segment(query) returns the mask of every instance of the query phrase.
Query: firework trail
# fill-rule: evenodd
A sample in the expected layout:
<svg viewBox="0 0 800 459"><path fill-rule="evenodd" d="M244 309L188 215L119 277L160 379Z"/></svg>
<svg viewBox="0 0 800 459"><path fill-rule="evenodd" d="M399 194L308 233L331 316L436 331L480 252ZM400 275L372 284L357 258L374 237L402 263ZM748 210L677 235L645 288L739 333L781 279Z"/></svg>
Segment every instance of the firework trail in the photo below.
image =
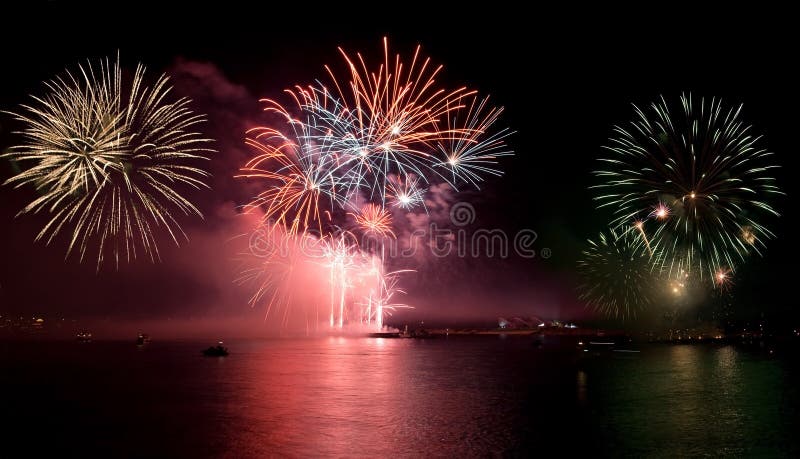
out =
<svg viewBox="0 0 800 459"><path fill-rule="evenodd" d="M367 275L374 278L377 282L376 288L370 289L369 294L366 298L366 303L360 303L366 318L366 322L368 326L374 322L378 330L383 329L383 323L384 317L389 316L398 309L408 309L413 307L405 304L393 302L395 295L407 293L399 286L399 279L401 274L413 272L413 270L401 270L387 273L383 273L378 266L374 266L372 270L368 271Z"/></svg>
<svg viewBox="0 0 800 459"><path fill-rule="evenodd" d="M79 66L76 74L69 72L46 83L47 95L33 97L33 102L12 115L24 125L20 133L24 141L2 156L31 166L6 181L17 188L31 184L40 195L21 210L19 214L44 213L50 218L35 238L50 244L59 233L69 233L68 255L77 250L81 261L85 260L93 239L97 240L97 269L109 252L118 267L120 257L130 262L141 249L153 262L159 258L156 231L166 231L177 245L179 237L186 238L174 214L202 216L198 208L182 194L187 189L206 188L205 180L209 175L201 165L213 150L204 146L211 141L193 130L205 119L189 110L190 101L184 98L169 102L170 87L166 76L159 77L151 87L144 80L145 68L139 64L131 81L126 84L118 60L112 64L106 60Z"/></svg>
<svg viewBox="0 0 800 459"><path fill-rule="evenodd" d="M652 258L654 254L653 250L650 244L649 238L648 238L644 228L644 221L636 221L633 226L639 232L642 239L649 255Z"/></svg>
<svg viewBox="0 0 800 459"><path fill-rule="evenodd" d="M400 272L395 272L390 281L391 288L387 287L387 274L384 274L385 256L385 250L384 239L388 238L397 239L391 227L392 221L391 214L384 208L371 203L363 206L359 214L354 215L356 223L364 236L371 236L378 245L375 249L375 257L379 253L380 258L371 258L369 268L366 272L368 278L374 278L378 285L371 288L368 298L366 316L368 325L373 322L373 303L375 304L374 315L374 320L379 330L383 327L384 312L390 310L383 307L391 296L386 289L393 290L397 282L397 276Z"/></svg>
<svg viewBox="0 0 800 459"><path fill-rule="evenodd" d="M235 280L236 284L252 287L252 294L249 300L250 305L265 304L264 318L271 316L280 317L281 324L285 327L289 325L290 317L301 315L308 329L310 324L319 325L319 312L317 305L326 300L322 294L306 288L309 283L327 274L325 269L317 263L322 249L320 241L314 236L306 233L300 234L289 234L282 226L262 224L250 235L246 249L240 252L237 257L241 267L239 275Z"/></svg>
<svg viewBox="0 0 800 459"><path fill-rule="evenodd" d="M359 262L362 255L358 248L357 241L352 233L341 231L336 234L332 234L322 240L323 264L330 271L330 292L331 296L330 307L330 327L343 328L347 309L347 295L353 284L353 274L362 266ZM338 323L336 321L338 308Z"/></svg>

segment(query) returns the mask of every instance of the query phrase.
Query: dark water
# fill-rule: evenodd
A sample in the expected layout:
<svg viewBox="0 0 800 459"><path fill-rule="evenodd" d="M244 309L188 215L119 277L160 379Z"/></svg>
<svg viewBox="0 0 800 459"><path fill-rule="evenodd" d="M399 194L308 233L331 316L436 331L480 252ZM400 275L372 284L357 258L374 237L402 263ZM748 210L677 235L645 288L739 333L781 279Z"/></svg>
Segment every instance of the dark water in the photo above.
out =
<svg viewBox="0 0 800 459"><path fill-rule="evenodd" d="M130 343L30 343L0 342L0 457L34 456L137 457L331 457L531 456L547 452L561 455L678 457L695 456L797 456L800 452L798 400L798 366L790 356L776 357L728 346L700 345L652 345L637 355L576 360L573 352L534 348L527 338L480 337L425 340L334 338L229 342L232 353L228 358L203 358L198 351L207 343L152 343L142 350Z"/></svg>

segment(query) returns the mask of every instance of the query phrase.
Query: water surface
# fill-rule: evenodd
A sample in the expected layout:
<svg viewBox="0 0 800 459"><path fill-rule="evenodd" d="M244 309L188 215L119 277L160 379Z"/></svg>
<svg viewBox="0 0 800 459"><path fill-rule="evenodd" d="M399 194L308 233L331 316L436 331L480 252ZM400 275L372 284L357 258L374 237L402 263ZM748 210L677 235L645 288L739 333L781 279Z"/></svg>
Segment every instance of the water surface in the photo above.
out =
<svg viewBox="0 0 800 459"><path fill-rule="evenodd" d="M415 340L329 337L314 339L281 339L227 343L232 352L228 358L204 358L199 351L209 343L155 341L141 349L128 342L0 342L1 447L12 456L52 454L109 457L343 457L528 456L544 452L598 456L789 456L799 454L797 396L798 368L793 360L727 346L703 345L651 345L634 355L576 359L573 349L536 348L526 337L459 337L447 339Z"/></svg>

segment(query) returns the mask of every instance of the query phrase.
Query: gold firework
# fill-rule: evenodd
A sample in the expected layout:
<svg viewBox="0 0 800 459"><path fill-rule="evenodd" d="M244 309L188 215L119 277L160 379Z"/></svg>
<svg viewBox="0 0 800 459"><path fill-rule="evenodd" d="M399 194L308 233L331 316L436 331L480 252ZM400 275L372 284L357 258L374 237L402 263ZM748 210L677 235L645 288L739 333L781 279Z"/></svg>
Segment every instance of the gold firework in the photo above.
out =
<svg viewBox="0 0 800 459"><path fill-rule="evenodd" d="M182 194L185 190L207 187L204 180L209 175L198 163L208 159L205 154L214 151L204 146L210 141L192 130L205 119L189 110L190 99L182 98L169 103L168 77L162 75L153 86L146 86L144 79L145 68L139 64L129 85L125 85L119 61L112 64L106 59L96 64L88 63L75 74L68 72L44 84L50 92L41 97L33 96L33 103L22 106L19 113L10 113L25 126L18 133L25 140L3 155L29 167L6 181L17 188L27 185L33 185L40 195L22 209L19 214L44 213L50 218L35 238L49 245L59 233L70 233L67 255L78 250L80 259L84 260L93 240L97 239L97 269L109 253L118 266L120 257L130 262L141 248L153 262L159 258L156 231L161 227L177 245L179 236L186 237L175 217L175 213L202 215L199 209Z"/></svg>

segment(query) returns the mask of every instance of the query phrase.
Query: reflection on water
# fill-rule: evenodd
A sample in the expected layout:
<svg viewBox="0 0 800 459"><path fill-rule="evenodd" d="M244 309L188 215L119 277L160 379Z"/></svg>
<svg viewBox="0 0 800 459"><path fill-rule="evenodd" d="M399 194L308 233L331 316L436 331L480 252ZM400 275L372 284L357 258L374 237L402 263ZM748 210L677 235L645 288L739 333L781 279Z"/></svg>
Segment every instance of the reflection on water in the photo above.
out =
<svg viewBox="0 0 800 459"><path fill-rule="evenodd" d="M357 454L372 457L390 454L423 455L465 452L499 452L514 444L513 425L516 398L501 386L507 375L493 376L495 355L487 362L452 353L453 348L437 341L329 338L310 345L305 340L272 342L266 347L255 345L241 362L240 388L228 405L231 410L227 415L240 418L238 423L249 426L246 430L232 429L227 435L236 438L235 443L248 445L248 454L261 455L276 451L288 451L301 456L337 456ZM461 352L481 352L484 343L469 343Z"/></svg>
<svg viewBox="0 0 800 459"><path fill-rule="evenodd" d="M656 346L643 353L640 362L614 362L614 368L592 368L596 378L588 388L593 405L604 407L606 414L597 418L606 441L633 455L680 456L724 455L745 456L782 455L798 451L798 443L791 433L798 427L797 398L796 385L791 382L797 378L797 369L794 364L743 352L732 346ZM788 407L793 413L787 416L781 413Z"/></svg>
<svg viewBox="0 0 800 459"><path fill-rule="evenodd" d="M586 453L596 456L790 455L797 452L797 368L794 361L747 353L730 346L650 346L632 358L599 357L579 361L571 350L538 349L526 338L458 338L431 340L347 338L271 340L229 343L230 358L202 358L202 343L155 343L140 351L128 343L93 343L87 347L71 343L0 343L0 387L4 396L2 445L39 453L50 445L61 455L77 453L99 456L265 457L274 455L302 457L383 457L527 455L551 451L564 455Z"/></svg>
<svg viewBox="0 0 800 459"><path fill-rule="evenodd" d="M588 400L587 393L587 382L588 378L587 373L583 370L577 370L577 380L576 384L577 388L577 398L578 402L582 405L586 404Z"/></svg>

